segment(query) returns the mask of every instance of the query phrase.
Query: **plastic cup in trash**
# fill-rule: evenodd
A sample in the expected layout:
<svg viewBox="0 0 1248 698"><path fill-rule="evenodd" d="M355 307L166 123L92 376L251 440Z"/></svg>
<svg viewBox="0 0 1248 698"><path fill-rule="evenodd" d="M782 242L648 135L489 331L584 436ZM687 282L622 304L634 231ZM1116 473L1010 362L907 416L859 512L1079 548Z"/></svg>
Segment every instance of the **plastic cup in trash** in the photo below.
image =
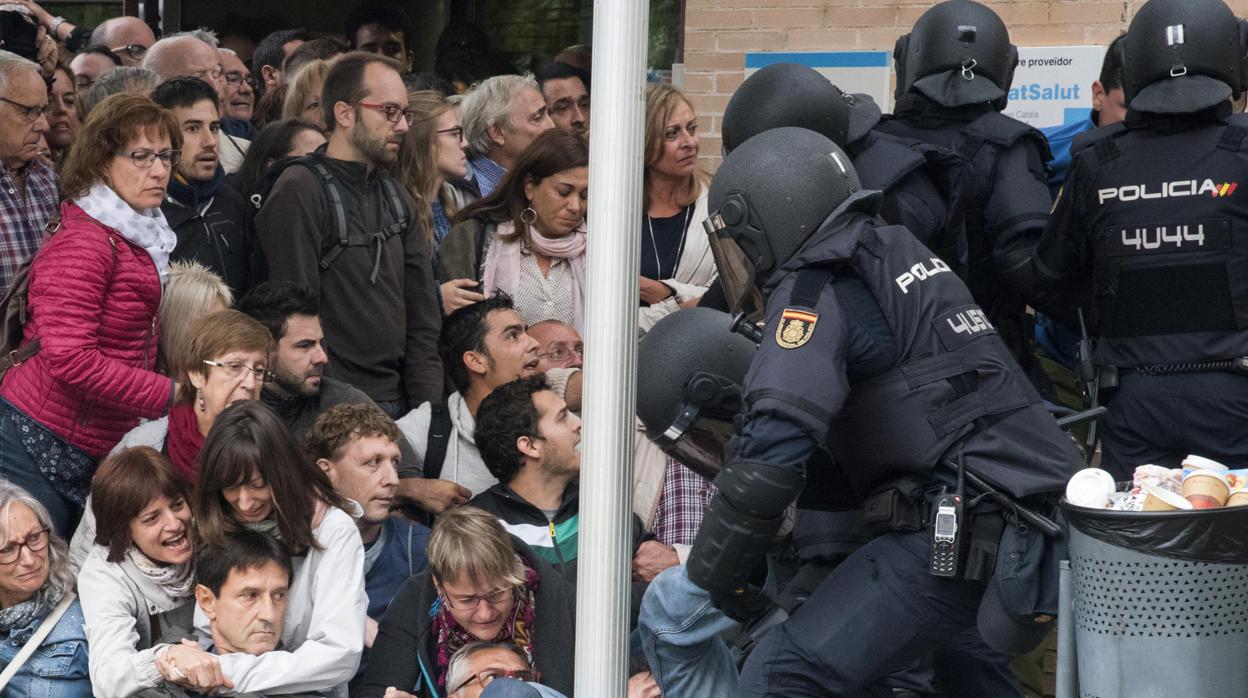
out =
<svg viewBox="0 0 1248 698"><path fill-rule="evenodd" d="M1112 475L1106 471L1098 468L1087 468L1075 473L1068 482L1066 490L1066 500L1072 504L1083 507L1102 509L1108 507L1110 495L1114 493L1116 485Z"/></svg>

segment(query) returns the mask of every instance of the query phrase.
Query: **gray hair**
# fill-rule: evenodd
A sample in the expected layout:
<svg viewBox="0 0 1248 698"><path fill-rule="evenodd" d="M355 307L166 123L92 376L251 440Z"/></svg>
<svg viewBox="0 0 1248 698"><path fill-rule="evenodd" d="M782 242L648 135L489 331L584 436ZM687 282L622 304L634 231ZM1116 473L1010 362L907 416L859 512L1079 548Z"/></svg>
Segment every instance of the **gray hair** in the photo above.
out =
<svg viewBox="0 0 1248 698"><path fill-rule="evenodd" d="M0 96L5 95L9 76L16 72L23 70L29 70L39 73L40 69L39 65L17 54L8 51L0 50Z"/></svg>
<svg viewBox="0 0 1248 698"><path fill-rule="evenodd" d="M530 87L541 93L537 82L532 74L519 75L502 75L489 78L476 85L463 99L461 110L461 124L471 152L475 155L484 155L495 145L489 134L490 127L510 128L510 117L511 103L524 88Z"/></svg>
<svg viewBox="0 0 1248 698"><path fill-rule="evenodd" d="M219 48L220 42L215 31L205 27L199 27L195 29L183 31L172 34L164 38L175 38L187 36L200 40L215 49Z"/></svg>
<svg viewBox="0 0 1248 698"><path fill-rule="evenodd" d="M192 336L191 328L195 321L213 311L213 306L219 302L224 308L231 308L234 300L230 289L220 276L198 262L187 260L171 262L168 280L163 293L159 309L160 335L160 352L172 374L179 375L175 365L180 362Z"/></svg>
<svg viewBox="0 0 1248 698"><path fill-rule="evenodd" d="M474 641L466 644L454 653L448 663L446 682L446 689L449 691L470 679L471 674L468 670L468 659L477 652L494 649L511 651L524 662L526 667L530 666L529 660L525 653L518 645L508 642Z"/></svg>
<svg viewBox="0 0 1248 698"><path fill-rule="evenodd" d="M128 93L150 95L156 86L163 81L155 71L133 66L119 66L112 69L98 78L87 93L80 101L83 120L96 105L108 97L117 94Z"/></svg>
<svg viewBox="0 0 1248 698"><path fill-rule="evenodd" d="M10 509L14 503L21 503L30 509L41 526L49 529L48 560L48 577L44 584L35 595L35 600L51 606L51 600L59 597L74 587L74 577L69 566L68 546L64 540L55 532L47 508L24 489L4 479L0 479L0 540L7 540L9 533L8 527Z"/></svg>

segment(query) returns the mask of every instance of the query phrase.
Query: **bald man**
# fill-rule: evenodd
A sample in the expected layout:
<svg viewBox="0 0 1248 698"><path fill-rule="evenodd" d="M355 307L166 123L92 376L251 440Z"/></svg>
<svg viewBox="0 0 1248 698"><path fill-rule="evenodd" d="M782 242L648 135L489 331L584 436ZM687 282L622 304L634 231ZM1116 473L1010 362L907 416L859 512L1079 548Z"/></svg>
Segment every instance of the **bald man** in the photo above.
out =
<svg viewBox="0 0 1248 698"><path fill-rule="evenodd" d="M104 45L120 56L124 64L130 66L137 66L142 63L146 53L157 41L152 29L138 17L124 16L107 20L95 28L91 35L91 45Z"/></svg>

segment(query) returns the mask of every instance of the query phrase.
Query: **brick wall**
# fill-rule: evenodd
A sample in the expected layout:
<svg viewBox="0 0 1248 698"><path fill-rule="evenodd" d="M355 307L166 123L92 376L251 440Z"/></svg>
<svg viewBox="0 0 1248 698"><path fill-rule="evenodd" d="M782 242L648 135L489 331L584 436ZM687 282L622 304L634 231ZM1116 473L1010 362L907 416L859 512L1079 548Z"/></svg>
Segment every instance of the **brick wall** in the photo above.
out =
<svg viewBox="0 0 1248 698"><path fill-rule="evenodd" d="M731 94L744 78L744 52L772 51L892 50L896 38L907 31L931 3L917 3L904 0L686 0L684 48L685 88L699 115L702 135L701 160L710 171L718 164L720 151L720 117ZM1038 2L1023 0L1000 0L987 2L1009 26L1013 43L1024 46L1104 44L1126 28L1131 16L1143 4L1143 0L1087 0ZM1248 0L1232 0L1228 3L1238 16L1248 15Z"/></svg>

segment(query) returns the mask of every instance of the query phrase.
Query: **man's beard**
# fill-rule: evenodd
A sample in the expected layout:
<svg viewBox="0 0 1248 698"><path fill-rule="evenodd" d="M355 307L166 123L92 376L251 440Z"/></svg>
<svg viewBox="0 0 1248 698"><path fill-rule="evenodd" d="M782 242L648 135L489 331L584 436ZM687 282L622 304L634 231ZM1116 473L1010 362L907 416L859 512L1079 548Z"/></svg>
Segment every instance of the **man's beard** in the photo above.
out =
<svg viewBox="0 0 1248 698"><path fill-rule="evenodd" d="M321 377L323 383L323 369L318 370L314 373L299 375L291 373L279 365L274 368L275 381L278 387L293 396L314 397L320 393L320 382L314 386L304 382L307 378L313 375Z"/></svg>
<svg viewBox="0 0 1248 698"><path fill-rule="evenodd" d="M385 139L376 137L360 124L350 132L350 142L369 162L376 164L385 164L395 161L396 155L387 151Z"/></svg>

